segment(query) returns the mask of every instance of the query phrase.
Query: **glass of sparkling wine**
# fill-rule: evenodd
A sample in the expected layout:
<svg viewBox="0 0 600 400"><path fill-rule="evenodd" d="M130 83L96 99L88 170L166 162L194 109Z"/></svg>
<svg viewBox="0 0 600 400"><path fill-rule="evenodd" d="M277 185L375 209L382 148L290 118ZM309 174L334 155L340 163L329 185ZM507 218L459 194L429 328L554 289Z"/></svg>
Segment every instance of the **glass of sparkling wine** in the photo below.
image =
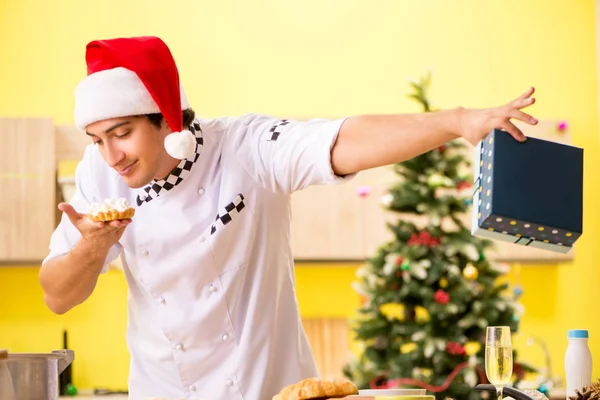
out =
<svg viewBox="0 0 600 400"><path fill-rule="evenodd" d="M512 376L513 368L513 357L510 326L489 326L486 331L486 342L485 365L486 376L490 382L497 389L498 400L502 399L503 388L509 383Z"/></svg>

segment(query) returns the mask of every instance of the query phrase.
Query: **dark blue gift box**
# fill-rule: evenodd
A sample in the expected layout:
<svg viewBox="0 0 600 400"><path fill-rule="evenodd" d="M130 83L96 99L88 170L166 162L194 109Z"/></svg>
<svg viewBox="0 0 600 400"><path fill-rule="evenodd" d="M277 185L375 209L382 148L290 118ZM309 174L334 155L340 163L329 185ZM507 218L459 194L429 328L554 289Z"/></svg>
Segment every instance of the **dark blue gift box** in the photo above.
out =
<svg viewBox="0 0 600 400"><path fill-rule="evenodd" d="M472 234L478 236L544 249L561 253L568 253L582 233L583 191L583 149L567 145L530 137L524 142L519 142L502 130L495 130L477 145L475 153Z"/></svg>

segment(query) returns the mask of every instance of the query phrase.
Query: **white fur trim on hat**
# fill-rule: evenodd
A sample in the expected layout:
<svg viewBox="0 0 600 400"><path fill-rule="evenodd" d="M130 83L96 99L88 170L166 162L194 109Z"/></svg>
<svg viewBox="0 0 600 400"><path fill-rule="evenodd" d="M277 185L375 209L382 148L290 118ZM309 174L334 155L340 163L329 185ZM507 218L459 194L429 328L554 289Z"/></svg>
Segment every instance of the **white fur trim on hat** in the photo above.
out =
<svg viewBox="0 0 600 400"><path fill-rule="evenodd" d="M160 112L159 108L137 75L128 69L118 67L113 69L96 72L83 79L77 86L75 90L75 124L78 129L83 130L91 123L106 119ZM182 85L180 83L181 105L183 110L190 108Z"/></svg>

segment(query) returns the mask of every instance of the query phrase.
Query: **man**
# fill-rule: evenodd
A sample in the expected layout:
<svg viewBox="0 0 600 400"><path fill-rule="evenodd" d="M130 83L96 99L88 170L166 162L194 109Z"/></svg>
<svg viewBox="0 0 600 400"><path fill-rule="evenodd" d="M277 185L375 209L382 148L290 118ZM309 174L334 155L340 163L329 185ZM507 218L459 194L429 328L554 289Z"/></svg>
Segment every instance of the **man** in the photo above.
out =
<svg viewBox="0 0 600 400"><path fill-rule="evenodd" d="M507 105L486 109L458 109L413 115L360 116L335 120L289 121L258 115L209 120L195 117L180 83L177 67L166 44L154 36L94 41L88 44L86 55L88 74L76 88L75 123L92 139L76 172L77 191L70 203L58 205L64 215L51 240L50 251L39 273L48 308L61 315L87 299L108 263L121 254L129 290L127 341L131 356L129 384L130 399L141 400L147 397L266 400L285 386L318 374L301 323L294 290L293 258L290 246L290 194L311 185L345 183L361 170L404 161L461 136L474 145L494 128L502 128L521 142L525 137L510 121L511 117L534 125L537 121L520 110L534 103L532 88ZM136 207L134 219L94 223L85 216L92 205L109 198L124 198Z"/></svg>

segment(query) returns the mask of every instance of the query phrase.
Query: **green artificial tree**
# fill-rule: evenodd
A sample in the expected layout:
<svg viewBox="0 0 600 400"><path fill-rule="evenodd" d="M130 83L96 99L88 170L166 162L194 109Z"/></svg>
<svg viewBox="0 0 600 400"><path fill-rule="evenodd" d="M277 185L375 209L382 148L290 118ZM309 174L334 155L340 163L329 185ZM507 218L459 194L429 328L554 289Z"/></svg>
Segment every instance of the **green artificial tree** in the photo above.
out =
<svg viewBox="0 0 600 400"><path fill-rule="evenodd" d="M508 272L485 257L494 246L491 241L472 236L466 221L470 215L473 177L470 160L471 151L463 141L456 140L393 167L400 178L398 184L390 188L383 201L388 210L399 214L397 222L388 225L395 239L381 246L358 271L354 287L364 299L353 329L361 353L345 367L344 374L362 389L383 387L426 388L439 399L447 398L477 400L482 394L473 388L480 383L487 383L484 368L486 326L510 326L513 333L517 331L522 310L514 294L508 294L508 283L500 284L497 279ZM429 75L411 84L414 90L409 96L422 105L424 113L433 111L427 96L430 83ZM514 353L513 386L532 368L520 363Z"/></svg>

